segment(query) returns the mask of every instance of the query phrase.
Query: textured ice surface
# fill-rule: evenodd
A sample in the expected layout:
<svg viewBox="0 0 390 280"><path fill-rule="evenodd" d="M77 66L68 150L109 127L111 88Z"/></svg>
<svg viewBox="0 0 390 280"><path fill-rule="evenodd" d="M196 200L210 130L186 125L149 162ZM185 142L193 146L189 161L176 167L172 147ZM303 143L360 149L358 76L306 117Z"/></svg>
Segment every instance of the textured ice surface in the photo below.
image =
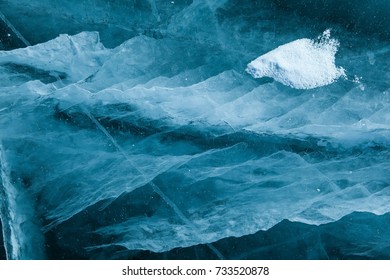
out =
<svg viewBox="0 0 390 280"><path fill-rule="evenodd" d="M306 247L293 246L301 237L291 240L291 258L386 258L387 239L376 238L376 245L364 245L377 227L385 232L388 227L390 168L389 139L390 135L389 48L387 41L351 33L342 26L327 22L316 25L305 24L307 20L276 10L266 1L175 1L169 5L162 1L149 1L143 13L155 19L147 23L154 29L133 34L117 46L108 46L101 43L99 33L87 31L72 35L62 35L29 47L0 52L0 78L1 215L7 258L115 258L142 257L143 252L167 253L180 248L205 248L208 258L244 258L250 256L277 258L268 250L263 254L249 251L237 256L230 251L225 239L236 237L238 244L245 244L247 235L256 240L280 227L278 233L299 232L307 227L314 230ZM269 50L266 60L282 58L289 71L294 63L285 54L291 51L302 56L315 70L308 72L300 65L294 75L274 75L272 79L255 79L245 71L248 63ZM361 216L368 229L360 234L355 224L351 227L346 216L354 217L357 211L371 213ZM339 238L341 245L331 238L316 239L319 234L340 236L337 227L348 229L351 237ZM327 28L332 28L334 39L323 37L316 41L301 38L315 38ZM268 246L281 246L285 237L270 239ZM336 65L342 65L348 75L345 79L337 79L344 71ZM129 25L141 29L146 27L132 20ZM338 254L330 251L339 246L345 248ZM335 64L336 38L340 43Z"/></svg>
<svg viewBox="0 0 390 280"><path fill-rule="evenodd" d="M8 52L2 52L0 55L0 63L3 65L25 65L46 71L59 78L65 78L65 75L71 82L76 82L89 76L99 69L110 53L103 46L100 42L98 33L94 32L86 32L73 36L65 35L61 35L57 38L46 43L40 44L22 49L18 49Z"/></svg>
<svg viewBox="0 0 390 280"><path fill-rule="evenodd" d="M336 39L330 39L330 30L326 30L316 41L308 39L299 39L281 46L265 54L248 64L246 71L255 78L270 77L284 84L297 89L309 89L331 84L339 77L345 75L344 69L335 65L335 56L339 43Z"/></svg>
<svg viewBox="0 0 390 280"><path fill-rule="evenodd" d="M247 260L260 259L280 259L284 260L299 259L389 259L390 255L388 248L389 229L389 213L379 216L368 213L355 212L337 221L318 226L308 225L304 223L283 221L266 231L259 231L254 234L237 237L227 237L211 244L218 248L222 248L224 256L229 259L243 259ZM196 245L190 247L173 249L167 252L159 253L149 251L129 252L118 250L114 258L150 259L217 259L206 245ZM102 258L113 257L102 252Z"/></svg>

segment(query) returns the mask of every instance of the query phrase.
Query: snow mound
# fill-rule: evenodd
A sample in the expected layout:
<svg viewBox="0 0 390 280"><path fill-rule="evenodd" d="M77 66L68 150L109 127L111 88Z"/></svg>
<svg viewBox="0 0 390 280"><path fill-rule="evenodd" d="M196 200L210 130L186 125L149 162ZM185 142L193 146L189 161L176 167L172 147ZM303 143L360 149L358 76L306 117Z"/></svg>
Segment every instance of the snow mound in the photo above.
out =
<svg viewBox="0 0 390 280"><path fill-rule="evenodd" d="M340 77L345 75L344 68L335 66L335 55L338 49L339 43L336 39L330 39L330 30L326 30L317 40L313 40L305 38L296 40L281 46L259 57L247 65L246 71L255 78L270 77L283 84L298 89L311 89L331 84Z"/></svg>

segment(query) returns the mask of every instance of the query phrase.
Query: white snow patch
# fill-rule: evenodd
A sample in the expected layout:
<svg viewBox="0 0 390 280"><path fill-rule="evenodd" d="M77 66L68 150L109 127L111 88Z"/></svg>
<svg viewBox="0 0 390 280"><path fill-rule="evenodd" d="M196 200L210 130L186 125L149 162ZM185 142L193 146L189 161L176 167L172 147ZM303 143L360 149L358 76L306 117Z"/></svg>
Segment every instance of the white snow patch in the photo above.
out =
<svg viewBox="0 0 390 280"><path fill-rule="evenodd" d="M259 57L247 65L246 71L255 78L270 77L283 84L298 89L309 89L324 86L332 83L342 76L346 76L343 67L336 67L335 62L335 55L338 49L339 43L336 39L330 39L330 30L327 30L315 40L305 38L296 40L281 46Z"/></svg>

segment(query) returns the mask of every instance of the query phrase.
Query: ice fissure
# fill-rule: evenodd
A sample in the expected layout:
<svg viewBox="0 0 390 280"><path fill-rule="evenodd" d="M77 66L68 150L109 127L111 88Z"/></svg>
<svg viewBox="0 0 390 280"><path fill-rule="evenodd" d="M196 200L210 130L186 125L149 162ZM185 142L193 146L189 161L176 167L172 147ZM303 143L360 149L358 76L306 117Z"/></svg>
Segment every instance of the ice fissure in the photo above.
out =
<svg viewBox="0 0 390 280"><path fill-rule="evenodd" d="M198 235L196 226L187 218L179 208L153 181L150 181L148 184L152 187L154 192L159 195L166 204L169 205L182 222L191 227L195 236ZM109 140L123 156L125 160L129 161L131 167L137 171L139 176L145 176L137 167L132 164L131 160L125 151L110 134L88 110L84 106L82 109L87 116L93 121L101 132L106 135ZM198 240L202 243L206 243L209 248L216 254L219 259L225 259L221 252L217 249L211 244L207 244L207 242L202 242L201 238Z"/></svg>
<svg viewBox="0 0 390 280"><path fill-rule="evenodd" d="M243 1L233 0L117 1L73 0L62 4L62 14L48 1L23 1L2 1L0 48L0 210L4 247L8 259L91 259L204 258L208 259L283 258L390 258L388 251L390 176L390 55L390 48L381 19L388 15L369 7L369 12L378 16L378 32L368 35L369 28L358 32L360 22L347 25L341 19L319 16L325 7L337 8L332 0L327 5L313 7L313 14L290 12L302 8L302 0L293 5L280 0ZM352 9L349 20L362 18L358 10ZM346 0L340 10L353 3ZM383 7L384 2L380 1L373 6Z"/></svg>

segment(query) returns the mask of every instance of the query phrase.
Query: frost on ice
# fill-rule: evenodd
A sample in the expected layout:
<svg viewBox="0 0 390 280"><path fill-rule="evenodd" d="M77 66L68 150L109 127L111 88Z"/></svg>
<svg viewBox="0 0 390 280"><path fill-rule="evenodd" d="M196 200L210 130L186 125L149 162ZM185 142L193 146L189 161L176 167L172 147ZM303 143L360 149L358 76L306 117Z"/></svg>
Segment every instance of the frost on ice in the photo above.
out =
<svg viewBox="0 0 390 280"><path fill-rule="evenodd" d="M345 75L344 68L335 66L335 55L339 46L339 42L335 39L330 39L330 30L326 30L317 40L313 40L305 38L296 40L281 46L259 57L248 64L246 71L255 78L270 77L283 84L298 89L309 89L324 86L332 83L340 77Z"/></svg>

